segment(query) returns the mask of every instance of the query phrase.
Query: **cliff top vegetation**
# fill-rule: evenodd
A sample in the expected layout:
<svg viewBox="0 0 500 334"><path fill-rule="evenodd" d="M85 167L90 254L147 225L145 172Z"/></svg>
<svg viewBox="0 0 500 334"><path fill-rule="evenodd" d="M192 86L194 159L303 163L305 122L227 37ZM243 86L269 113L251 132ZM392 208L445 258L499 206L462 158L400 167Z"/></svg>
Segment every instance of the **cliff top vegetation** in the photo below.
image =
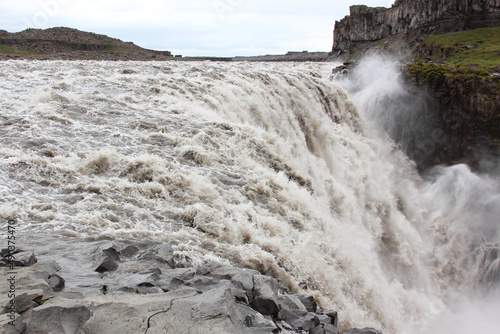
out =
<svg viewBox="0 0 500 334"><path fill-rule="evenodd" d="M491 66L500 66L500 27L494 28L483 28L467 31L455 32L439 35L432 35L427 37L421 45L419 55L426 54L418 60L447 63L451 64L462 63L466 63L474 65Z"/></svg>

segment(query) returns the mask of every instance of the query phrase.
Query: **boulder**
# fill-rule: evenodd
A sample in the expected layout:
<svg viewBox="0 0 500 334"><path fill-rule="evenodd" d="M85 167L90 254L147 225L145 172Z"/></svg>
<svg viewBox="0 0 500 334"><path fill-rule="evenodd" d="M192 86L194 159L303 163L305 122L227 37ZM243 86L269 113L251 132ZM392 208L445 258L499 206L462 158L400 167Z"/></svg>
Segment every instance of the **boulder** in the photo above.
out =
<svg viewBox="0 0 500 334"><path fill-rule="evenodd" d="M179 299L172 303L170 314L159 314L151 319L151 329L157 329L153 332L188 334L193 333L235 333L245 333L244 320L238 309L229 289L213 289L206 292L189 298ZM190 314L190 320L186 319L186 314Z"/></svg>
<svg viewBox="0 0 500 334"><path fill-rule="evenodd" d="M306 313L308 312L305 306L296 295L278 295L278 301L280 308L281 309L285 309L296 312Z"/></svg>
<svg viewBox="0 0 500 334"><path fill-rule="evenodd" d="M36 279L30 280L24 279L26 280L20 280L18 291L26 291L30 295L35 294L39 297L33 297L33 300L37 300L39 301L48 299L52 298L57 295L46 281L41 279Z"/></svg>
<svg viewBox="0 0 500 334"><path fill-rule="evenodd" d="M308 313L306 311L304 314L300 314L296 312L291 311L287 309L281 309L278 314L278 318L287 322L287 323L291 323L296 320L297 320L302 316L303 316Z"/></svg>
<svg viewBox="0 0 500 334"><path fill-rule="evenodd" d="M307 313L307 314L291 322L291 324L294 328L298 330L309 331L319 325L320 325L320 322L316 314L312 313Z"/></svg>
<svg viewBox="0 0 500 334"><path fill-rule="evenodd" d="M239 302L245 304L249 304L249 300L246 291L245 291L234 286L231 286L231 293L237 302Z"/></svg>
<svg viewBox="0 0 500 334"><path fill-rule="evenodd" d="M237 307L243 318L244 324L247 328L259 328L263 329L270 328L276 329L277 328L270 316L265 316L246 305L240 304L236 304Z"/></svg>
<svg viewBox="0 0 500 334"><path fill-rule="evenodd" d="M54 301L49 301L42 305L32 310L32 312L25 334L54 333L74 334L79 332L87 320L89 320L92 315L92 311L90 309L90 303L77 303L73 300L58 299Z"/></svg>
<svg viewBox="0 0 500 334"><path fill-rule="evenodd" d="M99 256L94 267L95 267L94 271L101 273L109 271L113 271L117 269L118 267L118 263L117 263L107 256L106 255L103 255Z"/></svg>
<svg viewBox="0 0 500 334"><path fill-rule="evenodd" d="M179 290L166 293L144 296L136 295L132 298L128 295L110 295L88 298L95 303L94 316L83 326L83 332L104 334L119 333L170 333L174 334L209 333L232 334L245 333L244 319L228 289L213 289L201 294L197 293L194 289Z"/></svg>
<svg viewBox="0 0 500 334"><path fill-rule="evenodd" d="M199 295L194 289L183 289L165 293L144 295L123 293L94 296L85 298L86 300L93 303L93 316L83 325L83 333L115 334L113 333L146 333L146 329L148 334L162 332L149 329L151 320L161 314L167 318L170 314L170 307L174 305L177 300ZM192 316L188 313L183 315L186 322Z"/></svg>
<svg viewBox="0 0 500 334"><path fill-rule="evenodd" d="M164 291L160 287L160 283L156 281L160 278L156 273L148 274L146 272L142 272L144 273L132 274L118 281L113 282L115 286L120 286L117 290L127 292L135 292L143 294L152 293L159 293ZM112 287L114 288L110 288L111 291L113 291L117 288Z"/></svg>
<svg viewBox="0 0 500 334"><path fill-rule="evenodd" d="M5 334L15 334L24 333L25 329L26 329L26 325L23 321L21 315L17 314L13 315L14 319L7 314L3 314L1 315L0 316L0 333Z"/></svg>
<svg viewBox="0 0 500 334"><path fill-rule="evenodd" d="M327 334L339 334L340 332L336 325L330 324L325 324L323 327L324 333Z"/></svg>
<svg viewBox="0 0 500 334"><path fill-rule="evenodd" d="M42 278L42 279L46 280L57 272L61 270L61 269L60 265L53 261L52 262L44 263L36 263L38 264L32 266L32 277Z"/></svg>
<svg viewBox="0 0 500 334"><path fill-rule="evenodd" d="M163 293L163 291L160 287L156 286L151 283L143 282L145 283L142 283L138 284L136 289L137 293L142 294L148 294L159 293Z"/></svg>
<svg viewBox="0 0 500 334"><path fill-rule="evenodd" d="M54 292L62 292L60 291L64 290L65 284L65 280L60 276L56 274L52 275L52 277L51 275L47 281L49 285L50 285Z"/></svg>
<svg viewBox="0 0 500 334"><path fill-rule="evenodd" d="M33 304L33 302L37 304L43 299L44 293L42 289L27 289L23 286L22 290L27 292L23 293L19 292L19 294L14 298L15 304L15 309L16 313L20 314L25 312L31 308ZM12 298L11 300L6 294L4 295L0 295L0 304L2 307L1 313L3 313L10 308Z"/></svg>
<svg viewBox="0 0 500 334"><path fill-rule="evenodd" d="M114 261L119 262L120 260L120 253L118 250L118 248L120 247L113 244L111 245L107 245L100 247L100 250L110 258Z"/></svg>
<svg viewBox="0 0 500 334"><path fill-rule="evenodd" d="M197 289L199 291L204 291L212 288L221 282L219 281L221 280L208 276L196 276L189 280L184 282L176 278L175 278L169 282L172 284L169 289L170 290L179 286L179 284L184 284Z"/></svg>
<svg viewBox="0 0 500 334"><path fill-rule="evenodd" d="M297 295L297 297L306 308L307 311L309 312L316 313L317 311L317 303L314 297L309 295Z"/></svg>
<svg viewBox="0 0 500 334"><path fill-rule="evenodd" d="M222 266L224 267L219 267L209 273L213 277L223 279L227 279L231 281L235 286L247 292L248 296L251 296L254 285L254 275L261 275L258 271L250 269L238 268L226 266Z"/></svg>
<svg viewBox="0 0 500 334"><path fill-rule="evenodd" d="M175 268L175 261L173 252L174 252L172 245L168 244L162 244L164 245L159 245L151 248L139 255L139 259L143 261L153 261L160 264L170 266L168 267Z"/></svg>
<svg viewBox="0 0 500 334"><path fill-rule="evenodd" d="M34 252L32 251L24 251L26 252L21 252L14 255L14 260L13 262L14 266L24 267L28 267L36 263L37 259Z"/></svg>
<svg viewBox="0 0 500 334"><path fill-rule="evenodd" d="M278 284L277 280L269 276L259 275L253 275L253 281L254 287L252 293L252 298L250 304L251 307L262 314L267 315L277 316L279 312L278 300L277 296L278 292Z"/></svg>
<svg viewBox="0 0 500 334"><path fill-rule="evenodd" d="M120 255L125 257L126 258L131 258L139 252L139 248L137 246L131 245L127 245L120 250Z"/></svg>
<svg viewBox="0 0 500 334"><path fill-rule="evenodd" d="M120 260L120 256L118 251L113 244L108 244L100 247L99 248L94 256L94 271L101 273L112 271L116 270L118 268L118 264Z"/></svg>
<svg viewBox="0 0 500 334"><path fill-rule="evenodd" d="M50 263L32 265L30 272L27 273L28 276L33 279L43 279L51 287L54 292L59 292L63 290L65 286L65 280L60 276L55 273L62 268L55 262L48 262Z"/></svg>
<svg viewBox="0 0 500 334"><path fill-rule="evenodd" d="M332 319L329 317L323 314L317 314L317 316L319 320L321 325L328 324L332 324Z"/></svg>
<svg viewBox="0 0 500 334"><path fill-rule="evenodd" d="M33 303L33 299L37 298L39 296L37 295L28 295L28 293L24 293L20 295L19 295L14 298L15 304L15 309L18 314L21 314L31 308Z"/></svg>
<svg viewBox="0 0 500 334"><path fill-rule="evenodd" d="M331 324L321 324L317 326L309 331L309 334L339 334L340 332L337 327Z"/></svg>
<svg viewBox="0 0 500 334"><path fill-rule="evenodd" d="M196 270L193 268L178 268L174 269L165 269L159 279L156 285L160 286L163 291L172 291L187 286L191 286L191 282L192 283L196 282L197 278L195 278Z"/></svg>
<svg viewBox="0 0 500 334"><path fill-rule="evenodd" d="M169 315L162 319L160 314L151 320L156 325L150 327L153 329L158 329L154 332L187 334L196 333L226 333L230 334L245 333L245 327L243 323L243 318L237 307L233 297L229 289L213 289L201 294L188 298L176 300L173 304ZM186 314L190 314L190 319L186 320Z"/></svg>
<svg viewBox="0 0 500 334"><path fill-rule="evenodd" d="M330 323L337 327L338 325L338 312L333 310L328 310L330 311L323 311L322 314L329 317L331 320L331 322Z"/></svg>

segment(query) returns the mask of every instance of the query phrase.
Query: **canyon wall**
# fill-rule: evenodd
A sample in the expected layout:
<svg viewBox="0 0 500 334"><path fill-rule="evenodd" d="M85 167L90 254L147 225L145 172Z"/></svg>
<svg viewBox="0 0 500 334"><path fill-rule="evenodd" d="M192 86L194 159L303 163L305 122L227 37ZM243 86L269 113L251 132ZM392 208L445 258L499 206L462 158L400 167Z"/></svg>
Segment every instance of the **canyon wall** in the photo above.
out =
<svg viewBox="0 0 500 334"><path fill-rule="evenodd" d="M361 5L350 7L350 15L335 23L333 53L339 54L347 52L353 53L367 42L374 42L390 36L403 35L408 38L419 38L432 34L436 34L480 28L498 26L500 21L500 0L399 0L390 8L378 7L374 8Z"/></svg>

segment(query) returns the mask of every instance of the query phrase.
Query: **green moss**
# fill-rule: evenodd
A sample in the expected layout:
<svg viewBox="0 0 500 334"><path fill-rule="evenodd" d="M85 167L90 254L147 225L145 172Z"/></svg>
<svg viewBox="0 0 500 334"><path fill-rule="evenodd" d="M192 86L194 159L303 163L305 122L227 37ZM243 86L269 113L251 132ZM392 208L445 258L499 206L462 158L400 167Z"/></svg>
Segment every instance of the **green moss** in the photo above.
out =
<svg viewBox="0 0 500 334"><path fill-rule="evenodd" d="M428 36L423 44L427 47L432 47L436 50L429 60L441 60L447 63L466 63L487 66L496 66L500 65L500 27L494 28L485 28L468 31L457 32L439 35Z"/></svg>
<svg viewBox="0 0 500 334"><path fill-rule="evenodd" d="M494 78L490 76L490 71L489 67L462 63L456 64L450 64L428 63L416 62L409 65L408 71L410 75L421 81L431 81L442 80L446 78L451 78L462 81L467 80L494 80Z"/></svg>
<svg viewBox="0 0 500 334"><path fill-rule="evenodd" d="M413 63L409 65L409 74L416 78L420 81L427 82L429 81L438 82L442 81L449 73L448 69L442 65L436 64L426 64L419 62L417 63Z"/></svg>
<svg viewBox="0 0 500 334"><path fill-rule="evenodd" d="M7 55L20 55L35 56L39 56L42 54L35 52L31 51L27 51L21 50L14 48L11 46L3 44L0 44L0 54Z"/></svg>
<svg viewBox="0 0 500 334"><path fill-rule="evenodd" d="M418 82L431 84L436 90L441 92L441 100L446 103L460 95L468 95L472 96L479 93L485 98L485 102L495 102L500 88L500 80L490 75L490 68L485 66L460 63L461 64L444 64L415 62L406 66L406 74L411 77L415 78Z"/></svg>

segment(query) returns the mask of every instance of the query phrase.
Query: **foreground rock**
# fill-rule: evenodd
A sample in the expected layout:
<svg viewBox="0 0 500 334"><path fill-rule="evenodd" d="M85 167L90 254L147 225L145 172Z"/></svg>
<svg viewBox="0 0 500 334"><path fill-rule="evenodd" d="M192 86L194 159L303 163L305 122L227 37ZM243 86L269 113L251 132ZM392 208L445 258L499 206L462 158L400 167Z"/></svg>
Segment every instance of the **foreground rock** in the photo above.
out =
<svg viewBox="0 0 500 334"><path fill-rule="evenodd" d="M100 244L89 261L101 276L99 281L94 282L94 292L84 296L79 291L65 292L65 280L56 273L62 268L55 262L15 268L15 297L10 298L8 292L12 284L6 280L0 282L1 296L0 333L83 333L90 334L123 333L173 333L177 334L206 333L250 333L254 334L283 333L339 334L337 311L322 311L312 296L288 294L273 277L262 275L257 271L214 263L192 266L188 260L176 258L171 245L133 245L116 242ZM0 269L3 276L7 276L10 268L4 267ZM102 262L114 263L104 269ZM130 272L130 268L144 268L140 271Z"/></svg>

